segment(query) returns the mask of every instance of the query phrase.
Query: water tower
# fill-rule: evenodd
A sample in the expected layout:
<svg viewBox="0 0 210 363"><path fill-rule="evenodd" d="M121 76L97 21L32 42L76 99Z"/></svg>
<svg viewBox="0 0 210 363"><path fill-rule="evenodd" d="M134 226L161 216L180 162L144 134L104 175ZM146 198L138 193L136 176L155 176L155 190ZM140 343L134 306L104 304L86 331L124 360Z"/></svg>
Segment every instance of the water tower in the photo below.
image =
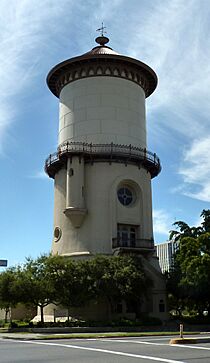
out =
<svg viewBox="0 0 210 363"><path fill-rule="evenodd" d="M145 99L151 95L157 86L157 77L155 73L150 67L138 60L119 54L107 45L110 40L103 35L103 27L102 34L96 38L97 45L87 53L67 60L55 66L49 73L47 79L48 87L55 96L59 98L59 126L58 147L55 153L50 155L46 161L45 169L50 178L54 178L54 232L52 249L53 253L76 258L87 257L97 254L115 255L125 253L133 253L141 255L146 269L151 270L158 282L152 309L158 312L159 299L163 300L165 295L160 272L154 252L152 216L151 179L157 176L161 169L159 158L147 149L147 138L145 108Z"/></svg>

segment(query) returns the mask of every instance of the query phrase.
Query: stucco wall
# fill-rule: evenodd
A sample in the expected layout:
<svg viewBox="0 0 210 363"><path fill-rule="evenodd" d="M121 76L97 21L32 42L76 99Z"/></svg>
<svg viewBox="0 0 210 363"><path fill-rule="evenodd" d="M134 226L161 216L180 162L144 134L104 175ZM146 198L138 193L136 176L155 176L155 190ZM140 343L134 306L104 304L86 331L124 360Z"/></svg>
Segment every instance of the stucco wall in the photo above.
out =
<svg viewBox="0 0 210 363"><path fill-rule="evenodd" d="M67 173L66 169L60 170L55 177L55 194L54 227L60 227L62 232L60 240L53 243L53 252L61 254L69 254L86 252L92 254L99 253L112 254L112 238L117 238L117 223L138 225L140 226L138 238L149 239L153 237L152 225L151 196L151 185L150 174L143 168L139 169L136 165L127 165L119 163L97 162L92 165L80 163L82 169L84 166L84 205L87 209L87 213L80 228L75 228L71 222L70 218L63 213L66 207L66 183ZM122 182L128 184L134 189L136 194L134 203L129 206L125 206L121 205L117 197L117 191L118 187ZM76 189L77 184L72 183ZM74 174L72 178L77 177Z"/></svg>
<svg viewBox="0 0 210 363"><path fill-rule="evenodd" d="M59 144L67 141L74 141L98 143L102 143L133 144L131 145L146 148L145 104L145 95L143 89L135 83L127 80L111 77L92 77L73 82L65 86L62 90L60 96L59 129Z"/></svg>

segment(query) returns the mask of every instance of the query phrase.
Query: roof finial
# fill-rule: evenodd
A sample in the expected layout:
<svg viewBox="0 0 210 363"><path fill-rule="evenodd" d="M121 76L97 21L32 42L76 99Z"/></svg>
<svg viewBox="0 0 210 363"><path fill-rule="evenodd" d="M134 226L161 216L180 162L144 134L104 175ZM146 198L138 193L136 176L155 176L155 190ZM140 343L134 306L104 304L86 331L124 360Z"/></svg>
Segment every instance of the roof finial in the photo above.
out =
<svg viewBox="0 0 210 363"><path fill-rule="evenodd" d="M103 25L103 21L102 23L102 27L97 29L96 31L100 31L101 33L102 38L104 35L104 33L106 33L105 29L107 28Z"/></svg>
<svg viewBox="0 0 210 363"><path fill-rule="evenodd" d="M102 27L97 29L96 31L102 32L101 33L101 35L95 39L96 42L102 46L103 46L107 43L109 42L109 38L105 37L104 34L105 33L107 32L105 30L106 28L103 23L102 21Z"/></svg>

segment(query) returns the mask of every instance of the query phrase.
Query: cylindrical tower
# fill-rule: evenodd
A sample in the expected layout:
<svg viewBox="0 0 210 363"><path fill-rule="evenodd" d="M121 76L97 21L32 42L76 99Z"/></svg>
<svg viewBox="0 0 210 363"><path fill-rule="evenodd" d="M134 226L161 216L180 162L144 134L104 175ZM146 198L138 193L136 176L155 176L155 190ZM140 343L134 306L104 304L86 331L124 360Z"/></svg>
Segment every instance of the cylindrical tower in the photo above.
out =
<svg viewBox="0 0 210 363"><path fill-rule="evenodd" d="M100 253L109 254L130 251L146 255L154 252L152 221L151 178L157 176L161 169L158 157L147 150L145 108L145 99L155 90L157 83L157 77L153 70L142 62L119 54L107 46L109 39L103 36L96 38L97 46L90 51L80 56L64 61L53 68L48 75L47 80L48 85L53 94L58 97L60 102L58 150L46 160L45 169L49 176L55 180L54 234L52 252L67 256L86 256Z"/></svg>

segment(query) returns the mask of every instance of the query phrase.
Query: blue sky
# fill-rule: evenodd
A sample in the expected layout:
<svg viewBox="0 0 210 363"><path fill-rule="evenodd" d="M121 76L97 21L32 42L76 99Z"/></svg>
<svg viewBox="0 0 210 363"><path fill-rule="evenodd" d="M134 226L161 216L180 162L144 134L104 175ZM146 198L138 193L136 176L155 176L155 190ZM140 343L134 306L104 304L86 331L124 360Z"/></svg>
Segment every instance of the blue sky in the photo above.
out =
<svg viewBox="0 0 210 363"><path fill-rule="evenodd" d="M210 116L210 4L208 0L114 0L61 0L0 0L0 160L1 170L0 211L1 241L0 258L8 259L10 266L24 261L26 256L35 257L41 253L50 252L53 229L53 180L48 178L43 171L45 158L57 148L58 114L58 100L49 92L45 81L48 71L55 65L63 60L84 53L95 46L96 29L104 22L110 39L110 46L119 53L137 58L151 66L158 75L159 81L157 89L147 102L148 148L160 157L162 165L162 172L153 182L153 210L155 238L156 242L165 241L168 237L168 232L176 220L183 220L192 225L198 224L201 210L210 208Z"/></svg>

